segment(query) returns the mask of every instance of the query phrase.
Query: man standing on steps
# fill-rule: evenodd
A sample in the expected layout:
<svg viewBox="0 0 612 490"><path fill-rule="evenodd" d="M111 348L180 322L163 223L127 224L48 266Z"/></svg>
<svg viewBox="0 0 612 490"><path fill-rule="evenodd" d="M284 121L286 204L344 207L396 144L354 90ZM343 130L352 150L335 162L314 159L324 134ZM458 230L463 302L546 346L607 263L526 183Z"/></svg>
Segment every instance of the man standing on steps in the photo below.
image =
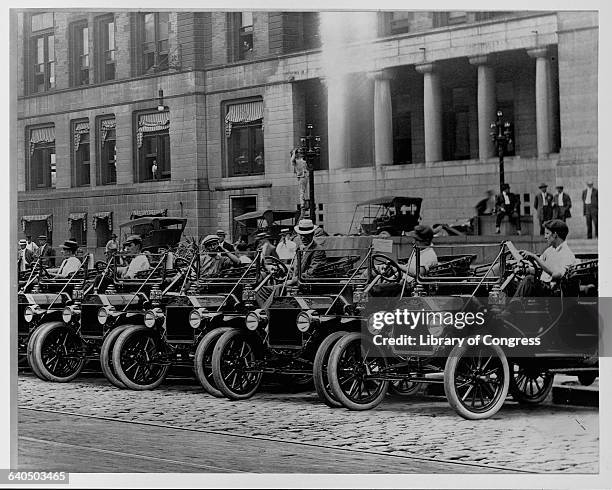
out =
<svg viewBox="0 0 612 490"><path fill-rule="evenodd" d="M572 205L570 196L564 192L564 187L561 185L556 186L557 193L554 197L553 204L553 219L557 219L565 222L569 218L572 216L570 210Z"/></svg>
<svg viewBox="0 0 612 490"><path fill-rule="evenodd" d="M590 179L587 183L587 188L582 192L583 214L585 216L587 227L587 239L593 239L593 223L595 228L595 236L598 237L598 189L593 187L593 181Z"/></svg>
<svg viewBox="0 0 612 490"><path fill-rule="evenodd" d="M537 211L537 215L540 227L540 235L544 235L544 223L552 219L553 199L553 195L547 191L547 184L541 183L539 187L540 191L535 197L534 203L534 207Z"/></svg>

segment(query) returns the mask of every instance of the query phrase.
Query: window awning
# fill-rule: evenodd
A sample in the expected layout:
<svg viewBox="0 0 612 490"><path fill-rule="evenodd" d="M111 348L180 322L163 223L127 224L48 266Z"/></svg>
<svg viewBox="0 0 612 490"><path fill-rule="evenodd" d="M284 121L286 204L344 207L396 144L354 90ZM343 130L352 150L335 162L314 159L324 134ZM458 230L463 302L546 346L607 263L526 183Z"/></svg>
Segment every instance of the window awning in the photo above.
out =
<svg viewBox="0 0 612 490"><path fill-rule="evenodd" d="M230 105L225 118L226 128L226 138L231 136L232 125L238 123L247 123L263 119L264 114L263 107L263 101L255 101L246 103Z"/></svg>
<svg viewBox="0 0 612 490"><path fill-rule="evenodd" d="M104 146L107 137L110 131L116 129L116 121L113 117L113 119L105 119L101 121L101 125L100 127L102 146Z"/></svg>
<svg viewBox="0 0 612 490"><path fill-rule="evenodd" d="M70 213L68 219L69 226L71 226L73 221L83 220L82 221L83 231L87 231L87 213L85 212L82 212L78 213Z"/></svg>
<svg viewBox="0 0 612 490"><path fill-rule="evenodd" d="M142 141L143 133L160 131L169 129L170 121L169 116L169 112L159 112L141 115L139 118L137 134L137 144L139 149L142 145Z"/></svg>
<svg viewBox="0 0 612 490"><path fill-rule="evenodd" d="M33 215L23 216L21 219L22 229L25 233L26 227L26 223L30 222L39 221L47 221L47 229L48 233L51 233L53 229L53 225L52 214L43 214L41 215Z"/></svg>
<svg viewBox="0 0 612 490"><path fill-rule="evenodd" d="M74 151L78 150L81 140L81 135L89 133L90 129L89 122L80 122L75 126L73 135L74 141Z"/></svg>
<svg viewBox="0 0 612 490"><path fill-rule="evenodd" d="M98 212L93 214L92 224L92 228L96 231L97 227L98 220L107 220L107 226L109 231L112 231L113 227L112 218L112 211L110 212Z"/></svg>
<svg viewBox="0 0 612 490"><path fill-rule="evenodd" d="M163 217L167 216L168 209L150 209L148 210L135 210L131 212L130 218L131 220L146 216Z"/></svg>
<svg viewBox="0 0 612 490"><path fill-rule="evenodd" d="M50 143L55 141L55 130L54 126L32 129L30 135L30 152L31 154L35 151L35 146L40 143Z"/></svg>

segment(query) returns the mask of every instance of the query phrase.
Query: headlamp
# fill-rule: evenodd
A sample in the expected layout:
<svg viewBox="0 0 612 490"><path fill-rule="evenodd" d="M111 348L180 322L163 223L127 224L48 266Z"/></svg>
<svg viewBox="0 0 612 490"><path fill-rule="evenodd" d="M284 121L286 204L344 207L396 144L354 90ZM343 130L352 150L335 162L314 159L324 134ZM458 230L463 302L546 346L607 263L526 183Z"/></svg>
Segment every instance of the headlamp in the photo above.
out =
<svg viewBox="0 0 612 490"><path fill-rule="evenodd" d="M160 308L154 308L145 312L144 319L144 324L147 328L151 328L155 326L156 322L164 318L164 314Z"/></svg>
<svg viewBox="0 0 612 490"><path fill-rule="evenodd" d="M77 316L81 313L79 309L73 306L66 306L62 312L62 319L64 323L70 323L74 317L79 317Z"/></svg>
<svg viewBox="0 0 612 490"><path fill-rule="evenodd" d="M309 311L304 311L298 314L296 322L296 325L299 331L303 333L307 332L314 324L318 324L320 320L318 313L314 310L307 310Z"/></svg>
<svg viewBox="0 0 612 490"><path fill-rule="evenodd" d="M251 331L257 330L260 326L263 327L267 324L268 319L265 310L259 309L251 312L246 316L245 321L246 328Z"/></svg>

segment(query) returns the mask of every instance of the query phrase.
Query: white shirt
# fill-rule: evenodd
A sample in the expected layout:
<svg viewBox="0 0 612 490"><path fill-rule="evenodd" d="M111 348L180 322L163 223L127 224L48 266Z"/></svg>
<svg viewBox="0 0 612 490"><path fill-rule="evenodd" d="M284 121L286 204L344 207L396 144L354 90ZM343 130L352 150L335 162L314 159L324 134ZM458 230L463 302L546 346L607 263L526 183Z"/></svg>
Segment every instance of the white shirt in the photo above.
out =
<svg viewBox="0 0 612 490"><path fill-rule="evenodd" d="M276 248L276 252L280 260L292 260L296 253L297 247L296 243L291 240L287 239L286 242L282 240L277 244Z"/></svg>
<svg viewBox="0 0 612 490"><path fill-rule="evenodd" d="M150 269L150 265L147 257L143 254L139 254L134 257L128 266L127 270L123 276L125 278L135 278L136 274L142 271L146 271Z"/></svg>
<svg viewBox="0 0 612 490"><path fill-rule="evenodd" d="M563 193L559 193L558 196L558 206L563 206Z"/></svg>
<svg viewBox="0 0 612 490"><path fill-rule="evenodd" d="M548 205L546 197L546 193L542 193L542 200L543 206L547 206Z"/></svg>
<svg viewBox="0 0 612 490"><path fill-rule="evenodd" d="M556 274L564 274L568 267L577 263L577 259L565 241L555 248L551 246L544 251L540 257L543 262ZM551 275L543 271L540 278L544 282L551 282Z"/></svg>
<svg viewBox="0 0 612 490"><path fill-rule="evenodd" d="M81 261L76 257L72 256L64 259L57 272L56 277L66 277L70 276L81 267Z"/></svg>
<svg viewBox="0 0 612 490"><path fill-rule="evenodd" d="M508 194L504 191L503 193L504 201L506 205L510 205L510 200Z"/></svg>
<svg viewBox="0 0 612 490"><path fill-rule="evenodd" d="M424 267L427 272L432 265L437 265L438 261L436 253L432 247L428 247L420 250L419 263L420 267ZM408 263L407 266L408 275L413 277L416 276L416 255L412 254ZM408 281L412 280L409 276Z"/></svg>
<svg viewBox="0 0 612 490"><path fill-rule="evenodd" d="M591 204L592 188L588 186L585 198L585 204Z"/></svg>
<svg viewBox="0 0 612 490"><path fill-rule="evenodd" d="M246 255L240 255L238 258L242 264L250 264L252 261L253 260Z"/></svg>
<svg viewBox="0 0 612 490"><path fill-rule="evenodd" d="M39 250L38 244L37 246L36 243L32 242L28 243L30 244L26 244L26 249L28 249L34 253L35 254L37 254Z"/></svg>
<svg viewBox="0 0 612 490"><path fill-rule="evenodd" d="M26 259L26 248L22 249L21 248L19 252L20 258L20 270L23 271L27 270L27 267L29 264Z"/></svg>

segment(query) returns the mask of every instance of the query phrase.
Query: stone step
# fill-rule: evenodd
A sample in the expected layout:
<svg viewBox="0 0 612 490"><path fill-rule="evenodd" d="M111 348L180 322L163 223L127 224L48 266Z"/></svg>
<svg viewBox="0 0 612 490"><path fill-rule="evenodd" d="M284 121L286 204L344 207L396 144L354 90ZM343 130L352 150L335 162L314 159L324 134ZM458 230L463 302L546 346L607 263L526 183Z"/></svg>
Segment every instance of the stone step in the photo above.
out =
<svg viewBox="0 0 612 490"><path fill-rule="evenodd" d="M598 239L574 239L570 238L567 242L571 250L576 254L598 254Z"/></svg>

